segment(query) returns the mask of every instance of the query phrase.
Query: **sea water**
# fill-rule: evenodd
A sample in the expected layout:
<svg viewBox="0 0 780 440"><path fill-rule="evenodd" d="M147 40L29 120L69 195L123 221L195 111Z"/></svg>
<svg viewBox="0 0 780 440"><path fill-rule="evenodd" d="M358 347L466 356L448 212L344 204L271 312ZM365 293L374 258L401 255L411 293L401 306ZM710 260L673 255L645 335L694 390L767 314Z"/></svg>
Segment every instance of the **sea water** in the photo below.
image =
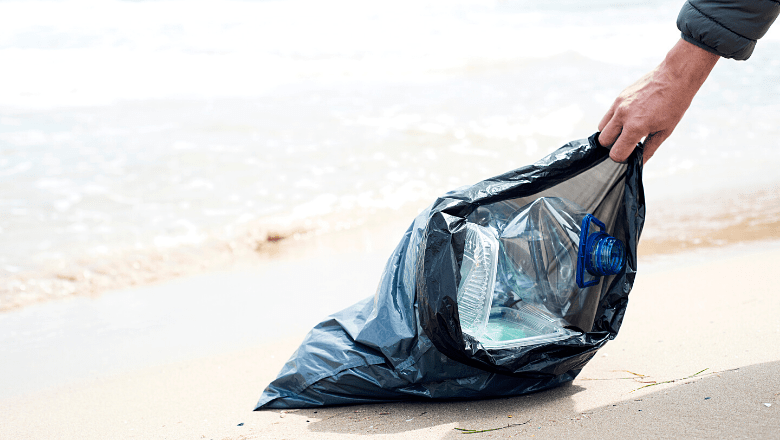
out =
<svg viewBox="0 0 780 440"><path fill-rule="evenodd" d="M232 248L237 237L284 226L288 231L333 231L380 220L401 207L422 207L444 192L535 161L568 141L589 136L619 91L657 64L680 36L674 23L682 1L311 1L163 1L63 0L59 1L0 1L0 301L35 290L56 296L99 271L108 278L123 271L176 273L198 265L213 249ZM780 136L780 31L775 27L760 43L748 62L721 61L679 127L646 168L645 181L649 199L751 186L776 187ZM129 283L147 278L130 276Z"/></svg>

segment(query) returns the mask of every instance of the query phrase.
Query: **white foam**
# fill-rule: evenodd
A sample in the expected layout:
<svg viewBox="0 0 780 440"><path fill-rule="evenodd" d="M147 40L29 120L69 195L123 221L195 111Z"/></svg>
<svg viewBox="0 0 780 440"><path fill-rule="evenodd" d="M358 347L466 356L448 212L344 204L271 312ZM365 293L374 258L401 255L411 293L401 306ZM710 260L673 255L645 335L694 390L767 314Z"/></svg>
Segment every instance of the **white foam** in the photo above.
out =
<svg viewBox="0 0 780 440"><path fill-rule="evenodd" d="M643 17L626 24L627 15L617 10L584 10L572 15L553 10L509 10L503 3L423 1L380 2L293 0L275 2L187 1L128 2L113 0L68 0L64 1L0 2L0 57L9 68L0 70L0 83L15 85L0 89L0 102L11 107L47 107L108 104L120 100L158 99L173 97L206 98L261 95L281 84L312 79L411 79L453 70L466 73L471 65L543 58L569 51L621 66L657 60L678 36L673 24L676 11L665 4L648 14L638 7L633 12Z"/></svg>

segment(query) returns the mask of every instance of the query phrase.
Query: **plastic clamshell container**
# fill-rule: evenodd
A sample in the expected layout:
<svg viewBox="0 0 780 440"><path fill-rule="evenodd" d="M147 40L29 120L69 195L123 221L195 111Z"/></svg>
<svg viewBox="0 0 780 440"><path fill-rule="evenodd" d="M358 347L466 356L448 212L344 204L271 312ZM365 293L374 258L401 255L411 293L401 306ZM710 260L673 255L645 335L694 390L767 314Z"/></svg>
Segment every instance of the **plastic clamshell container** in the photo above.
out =
<svg viewBox="0 0 780 440"><path fill-rule="evenodd" d="M484 332L476 338L488 349L505 348L512 348L559 341L581 333L563 328L563 321L531 305L521 303L512 308L502 307L497 307L490 309L489 317Z"/></svg>
<svg viewBox="0 0 780 440"><path fill-rule="evenodd" d="M462 331L476 337L485 331L493 293L498 262L499 244L498 239L490 229L467 222L467 227L464 253L461 268L461 280L457 294L458 312Z"/></svg>

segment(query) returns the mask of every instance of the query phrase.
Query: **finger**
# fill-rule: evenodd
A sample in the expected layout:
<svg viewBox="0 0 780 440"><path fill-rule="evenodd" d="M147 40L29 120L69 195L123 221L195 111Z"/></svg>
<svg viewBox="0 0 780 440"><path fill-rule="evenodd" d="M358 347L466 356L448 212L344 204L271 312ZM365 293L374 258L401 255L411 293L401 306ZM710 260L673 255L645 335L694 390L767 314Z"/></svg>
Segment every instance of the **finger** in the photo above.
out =
<svg viewBox="0 0 780 440"><path fill-rule="evenodd" d="M608 148L612 146L616 141L621 134L622 130L623 130L622 123L613 117L606 125L600 128L600 132L598 136L598 140L601 145Z"/></svg>
<svg viewBox="0 0 780 440"><path fill-rule="evenodd" d="M615 142L610 151L610 156L614 162L624 163L633 151L637 144L646 133L643 133L634 129L633 130L627 127L623 127L623 130L618 138Z"/></svg>
<svg viewBox="0 0 780 440"><path fill-rule="evenodd" d="M643 144L643 164L646 164L660 146L668 137L669 133L665 131L661 131L648 135Z"/></svg>

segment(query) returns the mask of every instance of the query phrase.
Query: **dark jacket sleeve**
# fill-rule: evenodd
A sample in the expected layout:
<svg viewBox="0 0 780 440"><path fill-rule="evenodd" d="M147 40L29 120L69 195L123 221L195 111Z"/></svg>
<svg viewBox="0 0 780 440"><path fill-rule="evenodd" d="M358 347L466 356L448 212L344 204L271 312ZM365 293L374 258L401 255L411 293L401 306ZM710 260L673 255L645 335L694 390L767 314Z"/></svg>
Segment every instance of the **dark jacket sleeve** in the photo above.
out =
<svg viewBox="0 0 780 440"><path fill-rule="evenodd" d="M687 0L679 14L677 21L677 25L682 34L682 38L695 45L723 57L744 60L748 59L754 50L757 40L764 36L780 12L780 0Z"/></svg>

